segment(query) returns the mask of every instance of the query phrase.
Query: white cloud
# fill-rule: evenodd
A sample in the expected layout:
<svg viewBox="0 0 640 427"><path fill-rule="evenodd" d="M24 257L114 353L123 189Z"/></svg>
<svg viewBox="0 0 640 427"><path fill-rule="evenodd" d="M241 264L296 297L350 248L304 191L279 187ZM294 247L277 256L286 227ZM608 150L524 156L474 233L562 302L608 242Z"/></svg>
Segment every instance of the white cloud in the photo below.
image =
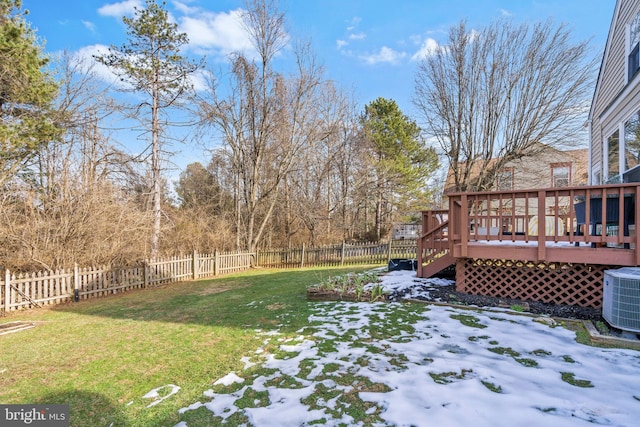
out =
<svg viewBox="0 0 640 427"><path fill-rule="evenodd" d="M96 60L94 56L100 56L109 54L109 47L101 44L97 44L84 47L73 53L73 60L83 65L84 69L91 70L95 77L118 89L131 89L129 83L123 82L110 68ZM205 70L198 70L188 77L195 90L200 91L207 89L209 86L209 76Z"/></svg>
<svg viewBox="0 0 640 427"><path fill-rule="evenodd" d="M94 23L90 21L81 20L82 24L91 32L94 33L96 32L96 28Z"/></svg>
<svg viewBox="0 0 640 427"><path fill-rule="evenodd" d="M209 76L205 70L199 69L189 77L195 91L200 92L206 90L210 87L210 80Z"/></svg>
<svg viewBox="0 0 640 427"><path fill-rule="evenodd" d="M190 14L199 13L199 9L196 7L192 7L185 3L187 3L188 2L174 1L173 4L176 10L184 14Z"/></svg>
<svg viewBox="0 0 640 427"><path fill-rule="evenodd" d="M359 17L353 17L348 23L347 30L350 31L354 30L359 23L361 22L361 18Z"/></svg>
<svg viewBox="0 0 640 427"><path fill-rule="evenodd" d="M100 63L96 60L94 56L99 56L109 54L109 47L105 45L96 44L87 46L80 49L73 54L73 59L79 63L84 64L87 69L91 69L95 76L109 84L113 84L119 87L123 87L123 85L118 78L107 66Z"/></svg>
<svg viewBox="0 0 640 427"><path fill-rule="evenodd" d="M418 51L411 58L414 62L425 58L431 56L437 52L438 50L443 49L437 42L437 41L431 38L427 38L427 39L423 41Z"/></svg>
<svg viewBox="0 0 640 427"><path fill-rule="evenodd" d="M180 31L185 32L189 39L189 46L195 51L203 53L213 52L225 56L233 52L239 51L246 52L253 52L254 50L249 37L242 23L241 15L243 11L239 9L228 12L215 13L200 11L190 16L184 16L179 18L180 24Z"/></svg>
<svg viewBox="0 0 640 427"><path fill-rule="evenodd" d="M142 8L142 0L126 0L116 3L106 4L98 9L98 13L103 16L110 16L118 18L121 18L122 16L131 15L134 13L135 8Z"/></svg>
<svg viewBox="0 0 640 427"><path fill-rule="evenodd" d="M366 34L362 32L358 33L351 34L349 35L349 39L354 40L361 40L366 38Z"/></svg>
<svg viewBox="0 0 640 427"><path fill-rule="evenodd" d="M348 42L340 39L336 41L337 48L339 49L339 50L348 45Z"/></svg>
<svg viewBox="0 0 640 427"><path fill-rule="evenodd" d="M505 9L499 9L499 10L503 17L504 16L512 16L512 13L509 11Z"/></svg>
<svg viewBox="0 0 640 427"><path fill-rule="evenodd" d="M397 63L406 56L406 53L396 51L384 45L378 52L368 55L361 55L360 58L366 63L372 65L380 63L388 63L393 64Z"/></svg>

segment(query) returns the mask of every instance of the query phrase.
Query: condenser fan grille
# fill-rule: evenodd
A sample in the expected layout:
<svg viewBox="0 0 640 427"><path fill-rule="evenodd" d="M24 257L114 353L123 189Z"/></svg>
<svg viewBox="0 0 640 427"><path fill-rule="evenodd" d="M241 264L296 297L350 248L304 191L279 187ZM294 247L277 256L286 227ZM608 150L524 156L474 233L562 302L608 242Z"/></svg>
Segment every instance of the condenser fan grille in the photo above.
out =
<svg viewBox="0 0 640 427"><path fill-rule="evenodd" d="M604 275L603 304L603 316L611 326L624 330L633 332L640 333L640 268L625 267L617 270L605 270Z"/></svg>

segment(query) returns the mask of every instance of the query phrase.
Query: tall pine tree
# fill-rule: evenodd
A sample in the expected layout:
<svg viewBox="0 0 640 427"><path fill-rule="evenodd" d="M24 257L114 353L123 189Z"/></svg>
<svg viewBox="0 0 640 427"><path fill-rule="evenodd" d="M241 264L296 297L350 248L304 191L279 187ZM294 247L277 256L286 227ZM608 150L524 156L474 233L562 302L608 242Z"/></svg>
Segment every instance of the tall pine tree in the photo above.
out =
<svg viewBox="0 0 640 427"><path fill-rule="evenodd" d="M161 135L163 131L160 118L162 112L176 105L177 101L192 87L189 77L201 66L180 55L180 49L188 43L187 34L178 32L176 23L170 23L165 1L160 6L153 0L146 0L145 9L136 8L134 18L123 17L123 21L127 27L128 42L120 47L111 47L108 54L95 59L113 69L132 92L141 93L147 96L150 116L139 114L136 118L147 125L150 133L152 189L153 230L151 245L151 258L158 256L161 228L161 186L162 182L161 165Z"/></svg>
<svg viewBox="0 0 640 427"><path fill-rule="evenodd" d="M21 0L0 0L0 185L4 184L18 173L22 171L37 152L40 147L60 135L60 130L55 124L51 109L51 104L56 95L57 85L55 81L45 70L48 60L44 55L34 32L24 18L28 11L21 11Z"/></svg>
<svg viewBox="0 0 640 427"><path fill-rule="evenodd" d="M434 149L426 146L420 135L420 127L402 112L395 101L379 97L366 106L361 121L364 133L364 144L369 154L369 171L376 204L375 211L375 238L380 239L390 224L393 212L401 207L405 212L427 207L421 205L429 192L426 181L438 166L437 154Z"/></svg>

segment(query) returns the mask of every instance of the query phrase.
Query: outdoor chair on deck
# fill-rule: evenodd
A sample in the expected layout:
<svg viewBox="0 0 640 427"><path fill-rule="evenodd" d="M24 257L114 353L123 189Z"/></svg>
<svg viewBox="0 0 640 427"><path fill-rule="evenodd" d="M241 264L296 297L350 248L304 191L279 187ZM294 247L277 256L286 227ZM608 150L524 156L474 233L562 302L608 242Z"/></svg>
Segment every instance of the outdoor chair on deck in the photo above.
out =
<svg viewBox="0 0 640 427"><path fill-rule="evenodd" d="M620 212L619 211L619 197L615 196L610 196L606 198L606 215L603 227L602 212L602 197L594 197L590 199L589 208L589 224L586 224L586 202L582 201L574 205L577 226L576 235L583 235L588 232L591 236L602 235L604 228L604 233L614 233L619 225ZM629 236L629 225L634 224L634 205L635 201L633 195L624 195L623 230L624 236ZM596 247L596 243L591 243L591 247ZM628 243L623 246L628 249ZM580 229L584 227L584 232ZM575 246L580 246L577 242Z"/></svg>

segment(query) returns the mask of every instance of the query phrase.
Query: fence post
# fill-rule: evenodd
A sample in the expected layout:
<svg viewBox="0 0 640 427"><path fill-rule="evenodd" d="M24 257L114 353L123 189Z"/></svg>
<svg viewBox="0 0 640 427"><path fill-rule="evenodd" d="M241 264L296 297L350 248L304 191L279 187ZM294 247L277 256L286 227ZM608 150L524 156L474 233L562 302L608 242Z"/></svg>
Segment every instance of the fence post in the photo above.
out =
<svg viewBox="0 0 640 427"><path fill-rule="evenodd" d="M5 313L9 313L10 297L10 293L11 289L10 282L11 277L9 269L5 269L5 279L4 284L5 288L4 309Z"/></svg>
<svg viewBox="0 0 640 427"><path fill-rule="evenodd" d="M341 261L340 265L344 267L345 257L346 243L343 239L341 250Z"/></svg>
<svg viewBox="0 0 640 427"><path fill-rule="evenodd" d="M75 263L74 266L74 301L77 302L79 301L79 271L77 263Z"/></svg>
<svg viewBox="0 0 640 427"><path fill-rule="evenodd" d="M301 268L305 267L304 266L305 249L305 245L303 242L302 246L301 259Z"/></svg>
<svg viewBox="0 0 640 427"><path fill-rule="evenodd" d="M388 246L388 251L387 264L388 264L392 257L392 239L389 239Z"/></svg>
<svg viewBox="0 0 640 427"><path fill-rule="evenodd" d="M214 273L213 271L214 276L216 276L218 275L219 267L219 253L217 249L216 248L214 255Z"/></svg>
<svg viewBox="0 0 640 427"><path fill-rule="evenodd" d="M199 267L198 258L198 254L196 250L194 250L193 253L192 266L193 280L197 280L199 275L199 270L198 272Z"/></svg>
<svg viewBox="0 0 640 427"><path fill-rule="evenodd" d="M148 263L146 259L143 263L143 287L146 288L148 287L149 282L149 278Z"/></svg>

